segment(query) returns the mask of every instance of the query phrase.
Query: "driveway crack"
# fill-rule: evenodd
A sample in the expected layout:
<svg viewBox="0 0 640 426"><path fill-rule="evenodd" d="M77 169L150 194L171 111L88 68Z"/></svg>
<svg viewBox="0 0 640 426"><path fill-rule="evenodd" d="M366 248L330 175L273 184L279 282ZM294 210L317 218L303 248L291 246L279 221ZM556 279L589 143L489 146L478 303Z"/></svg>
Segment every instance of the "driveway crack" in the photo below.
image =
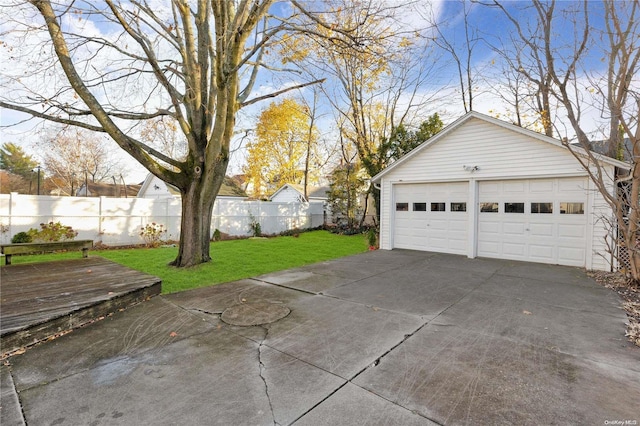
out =
<svg viewBox="0 0 640 426"><path fill-rule="evenodd" d="M263 361L262 356L263 347L265 346L264 343L267 339L269 331L268 327L264 326L260 326L265 332L263 339L259 342L258 351L259 373L260 378L264 384L264 388L273 421L274 426L281 426L276 420L274 410L269 391L269 386L266 378L264 374L266 367Z"/></svg>

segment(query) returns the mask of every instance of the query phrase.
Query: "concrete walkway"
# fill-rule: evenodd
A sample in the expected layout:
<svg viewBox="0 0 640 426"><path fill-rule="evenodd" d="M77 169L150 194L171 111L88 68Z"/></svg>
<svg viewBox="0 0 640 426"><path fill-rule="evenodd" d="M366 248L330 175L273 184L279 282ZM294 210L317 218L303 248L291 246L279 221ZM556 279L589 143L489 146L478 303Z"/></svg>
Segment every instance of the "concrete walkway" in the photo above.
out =
<svg viewBox="0 0 640 426"><path fill-rule="evenodd" d="M625 420L640 422L640 349L627 342L624 336L625 315L616 294L595 284L580 269L409 251L378 251L240 281L156 298L9 359L1 370L1 424L56 425L270 425L595 424ZM235 306L226 316L237 318L237 312L256 311L259 322L275 320L265 325L233 326L220 319L224 311ZM271 319L265 308L275 303L279 314Z"/></svg>

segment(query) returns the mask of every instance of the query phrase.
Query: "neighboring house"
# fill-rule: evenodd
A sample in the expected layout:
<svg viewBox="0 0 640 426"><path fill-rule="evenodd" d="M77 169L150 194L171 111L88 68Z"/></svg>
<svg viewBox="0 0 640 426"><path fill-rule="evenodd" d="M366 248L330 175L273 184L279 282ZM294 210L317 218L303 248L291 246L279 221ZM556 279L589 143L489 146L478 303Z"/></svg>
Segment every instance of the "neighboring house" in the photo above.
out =
<svg viewBox="0 0 640 426"><path fill-rule="evenodd" d="M269 199L273 202L305 202L304 189L303 185L291 184L285 184L276 191ZM326 202L328 199L329 186L317 187L310 187L308 189L308 202Z"/></svg>
<svg viewBox="0 0 640 426"><path fill-rule="evenodd" d="M609 270L606 237L610 231L602 217L612 218L611 210L575 157L557 140L472 111L464 116L372 178L372 182L381 187L381 218L380 245L382 249L400 248L459 254L472 258L485 257L567 265L604 270ZM606 176L615 176L616 168L626 172L629 164L600 155L596 156ZM609 190L613 192L614 181L608 180ZM574 151L584 153L580 147Z"/></svg>
<svg viewBox="0 0 640 426"><path fill-rule="evenodd" d="M83 183L75 192L75 196L80 197L88 196L93 197L105 196L108 197L120 197L125 198L132 197L136 197L140 189L141 185L137 184L121 184L97 183L89 182L88 187Z"/></svg>
<svg viewBox="0 0 640 426"><path fill-rule="evenodd" d="M152 174L148 174L141 186L139 192L137 193L137 197L142 198L164 198L179 197L180 193L177 188L163 181L159 178ZM246 198L247 196L245 192L239 187L235 181L228 177L225 177L222 185L218 194L218 198Z"/></svg>
<svg viewBox="0 0 640 426"><path fill-rule="evenodd" d="M146 177L141 186L140 190L137 195L138 198L153 198L157 199L166 198L179 197L180 193L178 189L173 186L166 183L154 175L149 173Z"/></svg>
<svg viewBox="0 0 640 426"><path fill-rule="evenodd" d="M621 144L620 151L617 155L621 155L620 159L621 158L625 161L631 161L633 154L633 145L629 138L625 138L623 144ZM601 140L597 141L592 141L590 144L590 149L595 152L605 155L609 154L608 153L609 147L609 140Z"/></svg>
<svg viewBox="0 0 640 426"><path fill-rule="evenodd" d="M306 202L304 195L304 188L302 185L290 184L285 184L276 191L269 199L271 202L286 203L302 203ZM324 222L331 221L332 216L330 207L328 203L328 198L329 186L323 186L321 187L308 187L308 201L311 203L322 203L323 209Z"/></svg>

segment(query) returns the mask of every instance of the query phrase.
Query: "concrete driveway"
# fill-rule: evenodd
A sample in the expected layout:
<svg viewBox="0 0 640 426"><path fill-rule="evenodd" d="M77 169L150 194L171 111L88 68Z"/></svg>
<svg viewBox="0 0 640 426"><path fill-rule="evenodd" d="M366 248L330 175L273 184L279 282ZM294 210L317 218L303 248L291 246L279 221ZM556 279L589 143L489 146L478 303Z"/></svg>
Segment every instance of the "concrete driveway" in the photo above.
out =
<svg viewBox="0 0 640 426"><path fill-rule="evenodd" d="M580 270L573 268L407 251L378 251L212 287L159 297L9 359L1 369L2 391L1 425L23 424L34 425L213 425L290 425L573 424L640 424L640 349L627 342L624 336L625 315L616 294L597 285ZM266 321L265 307L290 308L290 314L274 322L255 326L231 326L220 319L225 309L239 305Z"/></svg>

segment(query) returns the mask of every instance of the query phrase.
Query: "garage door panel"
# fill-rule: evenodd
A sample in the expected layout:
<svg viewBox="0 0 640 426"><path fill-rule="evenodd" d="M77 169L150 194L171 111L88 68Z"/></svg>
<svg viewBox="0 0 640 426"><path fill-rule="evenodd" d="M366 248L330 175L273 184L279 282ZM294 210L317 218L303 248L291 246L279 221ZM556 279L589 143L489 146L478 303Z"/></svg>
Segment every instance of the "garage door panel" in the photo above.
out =
<svg viewBox="0 0 640 426"><path fill-rule="evenodd" d="M521 236L525 234L525 224L521 223L505 222L502 229L503 233L507 235L514 236Z"/></svg>
<svg viewBox="0 0 640 426"><path fill-rule="evenodd" d="M500 213L478 213L478 240L477 247L479 256L493 257L580 266L584 266L586 257L587 225L587 214L560 214L560 204L573 202L587 204L586 186L587 178L556 178L552 179L540 179L488 182L479 182L479 202L497 202L500 206ZM524 213L504 213L505 203L525 202ZM542 203L552 203L551 213L532 213L531 202Z"/></svg>
<svg viewBox="0 0 640 426"><path fill-rule="evenodd" d="M468 233L466 227L460 227L448 230L448 234L451 239L458 240L467 240L467 235Z"/></svg>
<svg viewBox="0 0 640 426"><path fill-rule="evenodd" d="M443 219L437 220L433 219L429 221L429 226L431 229L431 231L447 231L449 228L449 221Z"/></svg>
<svg viewBox="0 0 640 426"><path fill-rule="evenodd" d="M394 225L393 246L399 248L407 248L430 251L438 251L461 254L466 253L468 235L467 228L468 216L467 212L450 212L450 202L467 202L469 182L457 182L455 183L420 184L400 184L394 185L394 192L395 202L405 202L409 204L410 212L396 212L396 219ZM431 211L431 203L444 203L446 211ZM412 211L416 202L427 203L427 211ZM402 215L403 219L398 220Z"/></svg>
<svg viewBox="0 0 640 426"><path fill-rule="evenodd" d="M521 181L517 181L513 182L504 182L503 187L503 192L506 193L514 193L521 194L526 191L525 190L525 182Z"/></svg>
<svg viewBox="0 0 640 426"><path fill-rule="evenodd" d="M500 246L498 242L488 241L478 241L478 248L479 252L482 252L484 256L491 257L499 257L500 252L499 248Z"/></svg>
<svg viewBox="0 0 640 426"><path fill-rule="evenodd" d="M583 266L585 258L585 250L573 247L558 247L559 258L560 257L568 262L574 262L572 263L565 263L574 266Z"/></svg>
<svg viewBox="0 0 640 426"><path fill-rule="evenodd" d="M581 179L559 179L558 187L558 191L564 193L573 193L581 197L584 193L586 186L587 186L585 181Z"/></svg>
<svg viewBox="0 0 640 426"><path fill-rule="evenodd" d="M560 224L558 227L558 236L562 238L563 237L579 238L581 239L585 237L585 229L584 225L578 224Z"/></svg>
<svg viewBox="0 0 640 426"><path fill-rule="evenodd" d="M534 194L539 193L546 193L544 194L552 193L554 189L554 180L532 180L530 182L529 189L530 193Z"/></svg>
<svg viewBox="0 0 640 426"><path fill-rule="evenodd" d="M524 257L526 254L526 245L521 243L514 243L516 242L511 243L507 242L502 245L503 250L503 254L520 257Z"/></svg>
<svg viewBox="0 0 640 426"><path fill-rule="evenodd" d="M431 237L429 242L431 247L435 250L444 250L448 248L449 247L448 243L448 239L446 238Z"/></svg>
<svg viewBox="0 0 640 426"><path fill-rule="evenodd" d="M499 192L499 184L495 182L483 182L483 192L487 194L498 194Z"/></svg>
<svg viewBox="0 0 640 426"><path fill-rule="evenodd" d="M549 245L543 245L529 244L529 256L539 261L549 262L553 260L554 256L554 250L550 249Z"/></svg>
<svg viewBox="0 0 640 426"><path fill-rule="evenodd" d="M498 222L492 222L484 221L480 223L478 227L479 233L486 234L484 235L499 234L500 232L500 223Z"/></svg>
<svg viewBox="0 0 640 426"><path fill-rule="evenodd" d="M554 237L554 229L556 227L552 224L546 223L530 223L529 225L530 235L533 237L541 236L539 237Z"/></svg>

